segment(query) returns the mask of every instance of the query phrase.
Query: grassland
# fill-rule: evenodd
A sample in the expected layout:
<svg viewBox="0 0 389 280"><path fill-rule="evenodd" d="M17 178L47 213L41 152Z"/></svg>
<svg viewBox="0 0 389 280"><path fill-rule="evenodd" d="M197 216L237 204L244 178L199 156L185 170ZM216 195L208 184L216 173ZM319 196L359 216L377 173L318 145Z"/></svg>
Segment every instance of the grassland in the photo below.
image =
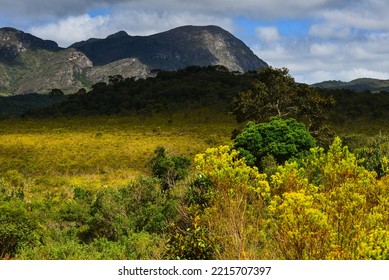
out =
<svg viewBox="0 0 389 280"><path fill-rule="evenodd" d="M215 113L205 109L192 113L178 113L171 115L160 115L146 118L135 116L112 116L91 118L2 120L0 124L0 172L6 180L16 177L29 186L29 196L50 192L64 192L68 189L77 186L89 189L125 185L130 180L142 173L147 173L147 163L153 155L153 151L159 146L163 146L170 152L174 154L183 154L192 159L196 153L202 152L208 147L229 143L232 130L237 126L234 120L225 113Z"/></svg>
<svg viewBox="0 0 389 280"><path fill-rule="evenodd" d="M232 117L223 112L217 112L204 109L188 113L183 112L170 115L157 115L150 117L128 116L116 116L72 118L42 119L12 119L0 121L0 173L5 180L16 180L23 181L28 187L30 196L44 193L63 192L76 186L91 189L104 187L125 185L139 174L148 174L147 163L153 155L153 151L159 146L163 146L171 153L185 155L192 159L198 153L204 152L207 148L230 143L231 132L238 126ZM367 143L371 137L378 135L387 136L389 123L377 122L364 122L358 121L335 126L336 134L347 140Z"/></svg>
<svg viewBox="0 0 389 280"><path fill-rule="evenodd" d="M147 165L159 145L165 147L170 154L185 155L193 161L195 155L203 152L210 147L232 144L231 133L238 125L233 118L225 113L207 109L151 116L119 116L36 119L0 119L0 218L7 222L0 225L0 258L35 259L159 259L170 258L183 248L189 252L193 252L192 244L198 244L196 238L205 238L207 244L214 244L214 236L221 245L230 236L223 231L231 225L230 214L242 212L238 209L226 207L231 211L221 211L218 219L213 215L201 214L200 225L198 229L196 217L195 229L200 231L208 227L214 230L209 237L187 235L190 239L180 239L175 243L168 243L175 229L172 225L185 222L185 229L191 226L191 211L197 207L187 207L185 198L189 188L196 177L192 175L170 192L162 192L158 182L150 177L142 179L139 175L151 175ZM358 120L333 127L337 134L346 140L346 144L355 147L369 145L381 137L381 143L387 152L389 148L388 122L379 121L373 122ZM278 244L270 234L265 244L273 244L261 252L256 250L258 244L247 246L259 254L247 257L272 258L290 258L283 255L273 255L274 247ZM255 212L245 213L255 221L262 215L259 208L248 208ZM11 250L7 245L10 227L16 240ZM225 196L212 210L221 209L230 202ZM220 258L233 259L242 257L228 253ZM386 186L388 177L384 177L376 186ZM356 258L357 255L341 255L337 258ZM362 232L354 240L370 236ZM195 258L208 258L204 251ZM376 226L384 230L382 234L387 234L387 226ZM357 258L374 258L361 253ZM284 168L285 176L294 176ZM259 234L246 239L255 241ZM289 188L297 186L292 179ZM385 252L376 256L386 258ZM216 167L209 166L211 174ZM362 224L366 216L360 215ZM167 244L172 247L166 252ZM361 205L354 209L364 209ZM227 166L226 170L234 170ZM330 174L335 171L325 171ZM356 216L349 220L354 221Z"/></svg>

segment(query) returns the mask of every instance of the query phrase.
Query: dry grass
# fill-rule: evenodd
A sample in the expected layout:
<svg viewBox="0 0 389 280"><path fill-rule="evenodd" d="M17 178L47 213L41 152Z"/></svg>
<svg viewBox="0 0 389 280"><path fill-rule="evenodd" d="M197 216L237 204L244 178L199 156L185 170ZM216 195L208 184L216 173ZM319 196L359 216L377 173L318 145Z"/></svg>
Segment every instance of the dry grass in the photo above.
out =
<svg viewBox="0 0 389 280"><path fill-rule="evenodd" d="M87 188L96 188L123 185L141 173L147 173L147 164L157 146L165 146L169 152L176 154L183 154L192 159L196 153L205 151L206 147L229 143L232 130L236 127L235 120L221 113L202 110L197 112L155 116L146 118L140 118L136 116L116 116L88 118L52 119L4 120L0 122L0 177L7 181L7 173L17 171L20 180L27 186L31 193L50 193L56 190L62 192L74 186L81 186Z"/></svg>

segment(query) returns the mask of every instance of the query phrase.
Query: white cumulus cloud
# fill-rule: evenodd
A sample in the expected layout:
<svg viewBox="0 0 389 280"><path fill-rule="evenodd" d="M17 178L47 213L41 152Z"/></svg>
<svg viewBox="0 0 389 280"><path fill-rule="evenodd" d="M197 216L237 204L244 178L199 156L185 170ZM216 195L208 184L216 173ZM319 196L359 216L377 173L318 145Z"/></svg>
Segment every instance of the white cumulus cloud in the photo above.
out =
<svg viewBox="0 0 389 280"><path fill-rule="evenodd" d="M70 16L57 22L31 27L28 31L34 35L44 39L50 39L56 41L61 47L66 47L73 43L91 38L104 38L109 35L117 32L123 30L132 35L150 35L180 26L185 25L214 25L218 25L230 31L233 31L233 24L231 19L227 18L201 14L191 14L186 12L178 13L168 13L170 12L159 13L154 11L132 10L125 10L123 11L117 11L111 14L102 16L92 17L87 14L76 16Z"/></svg>
<svg viewBox="0 0 389 280"><path fill-rule="evenodd" d="M28 31L41 38L53 40L57 42L61 47L66 47L75 42L87 39L93 37L98 36L103 33L106 28L107 23L110 21L109 17L101 16L93 18L86 14L79 16L71 16L65 19L59 21L55 23L50 23L46 25L41 26L33 27Z"/></svg>
<svg viewBox="0 0 389 280"><path fill-rule="evenodd" d="M257 27L255 30L257 36L261 42L268 43L272 43L276 42L280 39L280 35L278 31L277 27Z"/></svg>

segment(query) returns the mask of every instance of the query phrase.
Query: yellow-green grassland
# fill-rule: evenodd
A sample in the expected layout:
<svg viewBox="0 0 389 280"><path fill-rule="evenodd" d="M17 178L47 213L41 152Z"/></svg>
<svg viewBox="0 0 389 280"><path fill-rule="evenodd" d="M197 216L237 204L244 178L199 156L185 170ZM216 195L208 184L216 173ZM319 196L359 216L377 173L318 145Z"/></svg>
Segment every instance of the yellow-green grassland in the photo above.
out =
<svg viewBox="0 0 389 280"><path fill-rule="evenodd" d="M178 113L171 115L162 115L146 118L140 118L136 116L108 116L84 118L32 119L22 119L1 120L0 125L0 171L4 178L17 176L29 188L28 195L41 195L47 192L65 192L75 186L80 186L89 189L126 185L128 181L142 174L147 174L147 163L153 155L153 151L159 146L163 146L170 152L176 154L182 154L192 158L198 153L205 151L207 147L230 143L231 132L237 126L233 118L224 113L217 114L204 110L190 113Z"/></svg>

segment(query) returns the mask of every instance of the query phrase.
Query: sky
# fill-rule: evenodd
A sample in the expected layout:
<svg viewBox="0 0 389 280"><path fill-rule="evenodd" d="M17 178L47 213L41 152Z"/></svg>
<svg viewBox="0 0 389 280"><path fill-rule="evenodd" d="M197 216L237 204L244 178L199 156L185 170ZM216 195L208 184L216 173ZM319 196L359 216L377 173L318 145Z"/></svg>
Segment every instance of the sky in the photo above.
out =
<svg viewBox="0 0 389 280"><path fill-rule="evenodd" d="M217 25L227 30L247 44L257 56L273 67L287 67L296 81L310 84L326 80L338 80L347 81L364 77L383 79L389 79L389 0L214 0L210 1L202 0L35 0L31 1L19 0L0 0L0 27L13 27L42 38L56 41L61 47L66 47L75 42L93 37L102 38L122 30L131 35L150 35L184 25Z"/></svg>

